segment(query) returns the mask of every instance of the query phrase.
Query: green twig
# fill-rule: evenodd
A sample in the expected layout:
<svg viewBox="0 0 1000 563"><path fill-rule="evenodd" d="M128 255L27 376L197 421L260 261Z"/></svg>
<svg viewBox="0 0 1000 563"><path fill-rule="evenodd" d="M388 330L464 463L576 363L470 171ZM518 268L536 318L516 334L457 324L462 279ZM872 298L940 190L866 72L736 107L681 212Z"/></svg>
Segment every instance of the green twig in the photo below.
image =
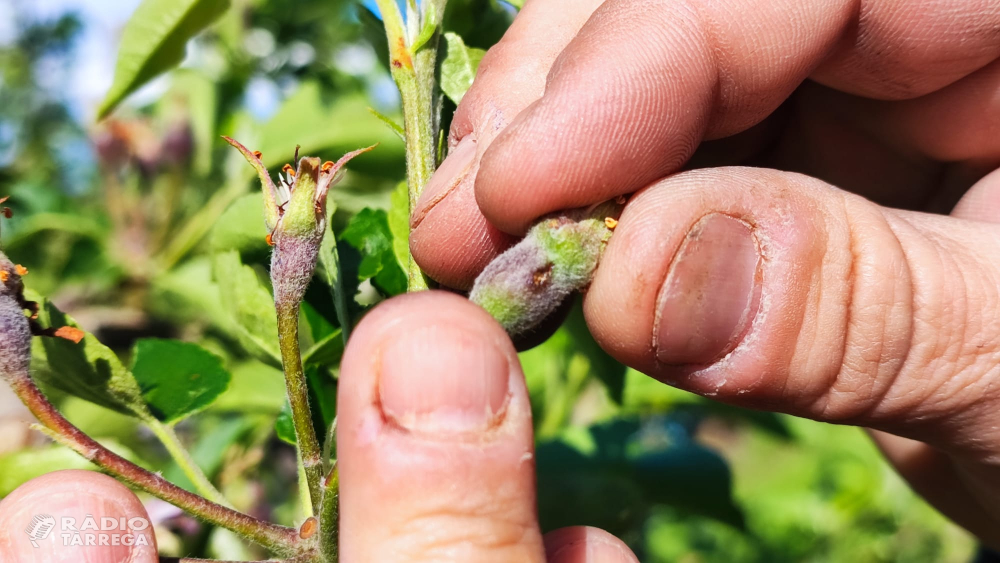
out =
<svg viewBox="0 0 1000 563"><path fill-rule="evenodd" d="M311 504L306 514L315 514L319 510L321 498L320 485L323 464L320 447L312 422L307 381L302 366L298 337L298 325L299 303L276 302L279 342L285 375L286 385L298 450L307 482Z"/></svg>
<svg viewBox="0 0 1000 563"><path fill-rule="evenodd" d="M422 21L416 21L416 10L409 9L409 31L394 0L376 0L384 21L389 46L391 74L400 92L403 110L408 193L410 212L414 209L422 190L437 166L437 142L440 125L440 98L435 77L441 24L447 0L426 0ZM410 255L408 271L408 291L420 291L428 287L426 278Z"/></svg>
<svg viewBox="0 0 1000 563"><path fill-rule="evenodd" d="M339 540L338 536L339 524L339 471L335 462L323 482L323 500L319 515L319 528L322 534L320 541L320 552L327 563L334 563L338 561L339 553Z"/></svg>
<svg viewBox="0 0 1000 563"><path fill-rule="evenodd" d="M172 426L164 424L156 419L151 419L143 421L166 448L168 452L199 493L209 500L218 504L232 508L232 506L211 482L181 443Z"/></svg>

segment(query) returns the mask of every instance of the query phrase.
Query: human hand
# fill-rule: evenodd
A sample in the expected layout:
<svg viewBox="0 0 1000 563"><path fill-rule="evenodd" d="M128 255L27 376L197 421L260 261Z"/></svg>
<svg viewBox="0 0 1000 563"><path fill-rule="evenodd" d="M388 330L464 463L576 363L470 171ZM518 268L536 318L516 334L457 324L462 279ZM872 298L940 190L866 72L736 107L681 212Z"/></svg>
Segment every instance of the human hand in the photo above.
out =
<svg viewBox="0 0 1000 563"><path fill-rule="evenodd" d="M468 562L633 563L637 560L622 542L601 530L580 527L557 530L542 537L536 517L533 441L530 404L515 350L500 326L478 307L456 296L436 291L398 297L377 307L356 327L342 362L338 400L337 452L341 487L341 559L344 563L378 561L413 563L428 561ZM60 471L30 481L0 502L0 561L60 563L154 563L158 561L151 527L144 531L144 541L129 541L135 546L65 545L59 528L35 549L25 531L36 514L74 518L79 528L85 516L149 520L143 506L132 492L112 478L86 471Z"/></svg>
<svg viewBox="0 0 1000 563"><path fill-rule="evenodd" d="M501 42L487 54L451 125L450 155L430 181L412 218L411 248L419 264L434 278L454 288L468 288L479 271L539 217L550 212L593 204L638 190L625 209L585 298L585 315L597 341L620 361L666 382L728 403L879 429L874 436L901 473L936 507L992 545L1000 546L1000 432L994 420L1000 401L1000 225L1000 35L1000 6L996 2L953 0L920 3L892 0L854 2L611 0L530 0ZM947 211L958 201L949 217L885 207ZM743 163L767 168L720 167Z"/></svg>

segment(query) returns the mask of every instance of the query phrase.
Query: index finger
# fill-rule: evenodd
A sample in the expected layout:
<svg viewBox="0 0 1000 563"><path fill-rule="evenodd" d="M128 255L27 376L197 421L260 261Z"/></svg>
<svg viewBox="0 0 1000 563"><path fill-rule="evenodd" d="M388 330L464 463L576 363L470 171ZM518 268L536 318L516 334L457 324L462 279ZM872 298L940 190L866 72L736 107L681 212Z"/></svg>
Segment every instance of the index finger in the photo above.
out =
<svg viewBox="0 0 1000 563"><path fill-rule="evenodd" d="M844 91L886 99L912 98L949 85L1000 56L1000 5L986 1L944 0L914 4L905 0L831 0L824 2L722 0L710 2L663 0L608 0L592 16L553 65L543 97L524 110L484 153L476 182L476 199L487 220L506 232L521 233L537 217L556 210L583 206L636 190L680 168L702 140L732 135L759 122L778 107L802 81L809 77Z"/></svg>

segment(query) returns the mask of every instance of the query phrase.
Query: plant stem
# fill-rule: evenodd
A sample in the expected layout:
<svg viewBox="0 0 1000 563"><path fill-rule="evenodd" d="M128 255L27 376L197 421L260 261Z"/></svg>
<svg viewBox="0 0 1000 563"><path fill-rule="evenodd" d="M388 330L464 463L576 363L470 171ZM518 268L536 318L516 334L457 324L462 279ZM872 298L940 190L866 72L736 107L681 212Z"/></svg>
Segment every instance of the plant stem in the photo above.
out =
<svg viewBox="0 0 1000 563"><path fill-rule="evenodd" d="M114 476L139 489L176 506L204 521L229 530L270 550L279 556L291 556L302 552L304 547L296 529L272 524L215 503L174 485L160 476L144 469L110 451L67 421L47 399L26 373L4 373L12 389L29 410L49 432L50 436Z"/></svg>
<svg viewBox="0 0 1000 563"><path fill-rule="evenodd" d="M144 421L147 426L166 448L168 452L200 494L209 500L217 504L232 508L232 506L211 482L181 443L172 426L163 423L152 418Z"/></svg>
<svg viewBox="0 0 1000 563"><path fill-rule="evenodd" d="M312 423L308 387L301 360L298 336L298 324L299 306L298 302L276 301L277 321L280 347L286 383L286 389L289 401L297 445L308 485L311 503L311 514L317 513L321 503L320 484L323 463L319 443Z"/></svg>
<svg viewBox="0 0 1000 563"><path fill-rule="evenodd" d="M324 480L323 487L323 500L319 515L320 545L320 552L324 558L325 563L337 563L339 556L339 471L335 462L332 468Z"/></svg>
<svg viewBox="0 0 1000 563"><path fill-rule="evenodd" d="M404 119L404 133L409 204L411 213L415 207L421 192L437 166L437 143L440 126L440 100L435 79L440 28L447 0L426 0L422 20L415 25L413 21L415 14L411 9L411 33L408 34L398 7L393 0L376 0L384 21L389 45L391 74L400 92ZM409 257L408 278L408 291L417 291L428 288L427 279L415 262L411 253ZM410 47L418 34L427 27L434 27L433 35L413 53Z"/></svg>

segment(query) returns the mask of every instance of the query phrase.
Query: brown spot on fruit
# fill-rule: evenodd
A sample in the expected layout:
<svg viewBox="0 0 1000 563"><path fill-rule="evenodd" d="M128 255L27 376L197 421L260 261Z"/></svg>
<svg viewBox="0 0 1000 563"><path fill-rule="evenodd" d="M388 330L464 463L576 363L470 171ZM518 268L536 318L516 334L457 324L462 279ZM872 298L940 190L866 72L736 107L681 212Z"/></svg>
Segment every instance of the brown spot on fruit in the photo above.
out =
<svg viewBox="0 0 1000 563"><path fill-rule="evenodd" d="M532 281L534 288L539 289L544 287L550 282L553 265L548 263L546 266L535 271L532 276Z"/></svg>

